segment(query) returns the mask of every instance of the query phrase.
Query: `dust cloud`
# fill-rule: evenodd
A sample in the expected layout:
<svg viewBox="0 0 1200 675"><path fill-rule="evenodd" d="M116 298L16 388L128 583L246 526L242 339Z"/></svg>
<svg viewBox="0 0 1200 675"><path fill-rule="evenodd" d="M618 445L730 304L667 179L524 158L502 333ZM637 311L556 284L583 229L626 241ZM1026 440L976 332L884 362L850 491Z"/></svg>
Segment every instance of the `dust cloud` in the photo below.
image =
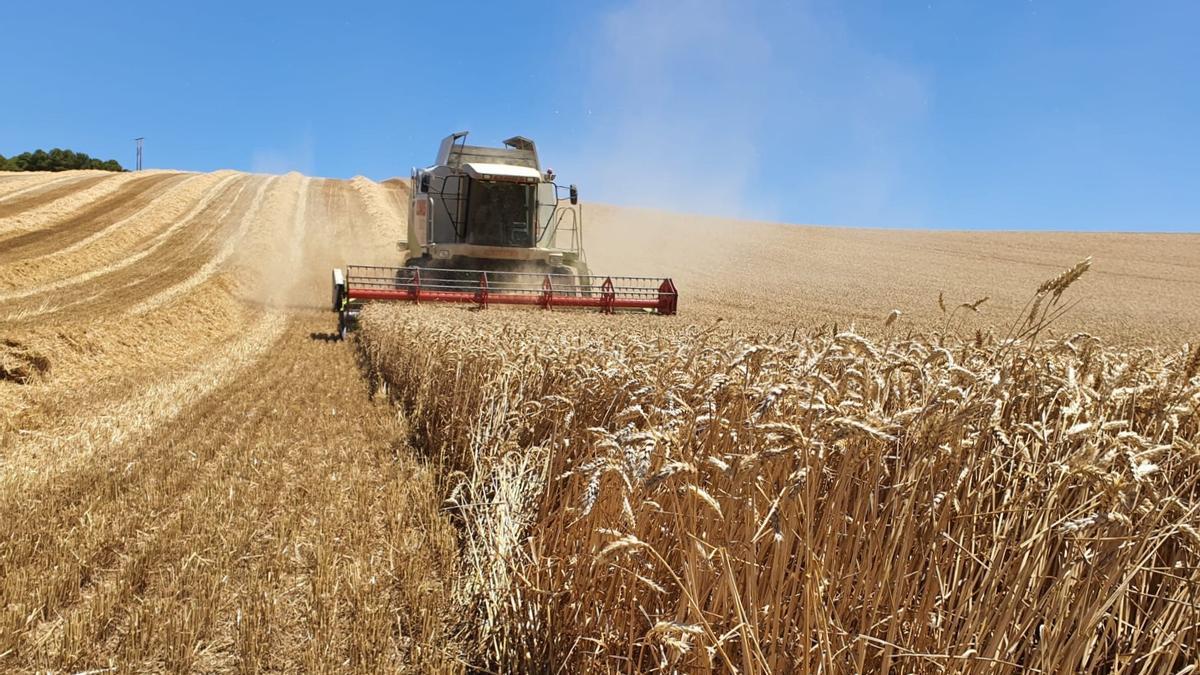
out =
<svg viewBox="0 0 1200 675"><path fill-rule="evenodd" d="M294 172L279 178L270 193L239 259L239 266L247 272L244 292L257 301L276 308L327 309L331 302L331 269L349 264L399 265L403 256L396 246L406 237L407 225L404 212L398 209L385 210L372 209L358 191L347 188L346 181L306 177ZM382 186L372 183L370 187L391 191L405 189L398 185Z"/></svg>
<svg viewBox="0 0 1200 675"><path fill-rule="evenodd" d="M920 74L853 38L839 9L726 0L634 0L612 10L579 34L579 43L591 46L582 82L563 94L578 99L578 134L556 165L578 182L587 200L746 219L866 226L920 226L924 211L922 196L906 180L927 112L929 89Z"/></svg>

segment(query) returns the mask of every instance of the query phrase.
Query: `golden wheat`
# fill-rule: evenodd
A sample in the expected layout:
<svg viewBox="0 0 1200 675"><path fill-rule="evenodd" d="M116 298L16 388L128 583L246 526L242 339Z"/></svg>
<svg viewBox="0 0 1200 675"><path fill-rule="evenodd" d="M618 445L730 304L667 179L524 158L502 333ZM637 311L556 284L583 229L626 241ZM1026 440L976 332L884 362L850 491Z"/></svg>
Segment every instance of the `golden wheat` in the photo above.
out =
<svg viewBox="0 0 1200 675"><path fill-rule="evenodd" d="M627 317L620 322L588 316L415 307L370 307L360 344L371 370L408 414L417 442L441 466L468 552L457 591L474 665L508 670L710 670L764 672L934 671L1163 672L1195 663L1200 635L1200 452L1200 386L1191 355L1107 349L1090 335L1031 342L1049 317L1046 307L1012 329L1009 340L958 340L942 335L872 339L853 333L746 337L720 327L699 328L651 317ZM1037 290L1048 306L1087 269L1087 260Z"/></svg>

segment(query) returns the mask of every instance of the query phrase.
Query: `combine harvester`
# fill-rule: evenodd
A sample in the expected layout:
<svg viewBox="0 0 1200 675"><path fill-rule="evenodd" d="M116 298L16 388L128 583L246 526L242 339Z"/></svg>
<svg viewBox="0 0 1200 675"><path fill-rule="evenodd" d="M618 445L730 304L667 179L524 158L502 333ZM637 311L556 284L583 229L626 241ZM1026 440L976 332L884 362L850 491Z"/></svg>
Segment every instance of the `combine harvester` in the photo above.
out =
<svg viewBox="0 0 1200 675"><path fill-rule="evenodd" d="M333 270L333 309L339 313L339 334L343 338L356 321L364 302L391 301L469 303L481 308L501 304L556 308L593 308L605 313L631 309L667 315L676 314L678 295L671 278L590 275L584 254L582 211L574 184L567 188L568 204L563 201L552 171L542 172L534 142L518 135L505 141L503 149L465 145L466 132L458 132L442 140L435 166L413 171L405 266L401 267L353 265Z"/></svg>

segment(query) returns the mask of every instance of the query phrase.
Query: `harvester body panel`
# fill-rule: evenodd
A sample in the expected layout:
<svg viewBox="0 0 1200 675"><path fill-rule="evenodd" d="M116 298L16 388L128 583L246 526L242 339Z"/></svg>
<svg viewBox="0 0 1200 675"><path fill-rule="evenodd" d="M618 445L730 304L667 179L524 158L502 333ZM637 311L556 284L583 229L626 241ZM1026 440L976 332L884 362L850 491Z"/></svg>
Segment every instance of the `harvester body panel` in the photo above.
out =
<svg viewBox="0 0 1200 675"><path fill-rule="evenodd" d="M610 313L621 308L675 314L678 296L671 279L590 275L583 246L583 215L575 186L569 186L569 199L563 199L565 187L555 184L553 171L542 171L534 141L518 135L505 140L502 148L466 145L466 131L448 135L440 144L435 165L413 171L404 267L351 266L335 273L335 308L340 306L342 334L353 322L362 303L371 300L397 300L475 303L483 307L493 304L537 305L543 307L589 307Z"/></svg>

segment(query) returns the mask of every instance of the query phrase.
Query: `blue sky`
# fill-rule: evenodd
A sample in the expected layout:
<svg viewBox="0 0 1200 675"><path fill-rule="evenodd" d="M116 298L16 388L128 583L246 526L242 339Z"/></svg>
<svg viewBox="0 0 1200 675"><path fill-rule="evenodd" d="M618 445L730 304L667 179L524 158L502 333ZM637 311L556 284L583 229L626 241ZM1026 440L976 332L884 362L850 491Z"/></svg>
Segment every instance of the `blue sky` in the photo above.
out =
<svg viewBox="0 0 1200 675"><path fill-rule="evenodd" d="M133 164L133 136L146 136L146 166L201 170L301 171L322 176L388 178L431 161L441 136L469 128L472 142L493 144L515 133L530 136L562 180L579 183L585 199L790 222L881 227L1198 231L1200 215L1200 2L758 2L629 0L596 3L122 2L7 3L4 13L5 58L0 66L0 155L58 145Z"/></svg>

